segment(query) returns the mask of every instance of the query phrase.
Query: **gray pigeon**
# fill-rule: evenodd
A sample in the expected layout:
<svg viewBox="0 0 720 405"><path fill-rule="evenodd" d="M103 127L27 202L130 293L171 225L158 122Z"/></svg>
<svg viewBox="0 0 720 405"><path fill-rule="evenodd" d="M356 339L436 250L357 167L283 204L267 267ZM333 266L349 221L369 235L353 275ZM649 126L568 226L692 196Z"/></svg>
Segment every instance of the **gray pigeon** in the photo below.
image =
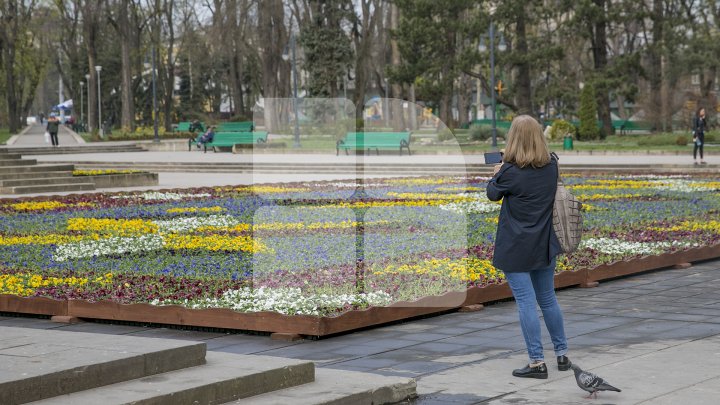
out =
<svg viewBox="0 0 720 405"><path fill-rule="evenodd" d="M621 390L611 385L599 376L581 369L577 365L573 364L571 367L574 372L577 385L582 389L590 393L590 395L586 398L590 398L594 395L597 399L597 391L612 391L621 392Z"/></svg>

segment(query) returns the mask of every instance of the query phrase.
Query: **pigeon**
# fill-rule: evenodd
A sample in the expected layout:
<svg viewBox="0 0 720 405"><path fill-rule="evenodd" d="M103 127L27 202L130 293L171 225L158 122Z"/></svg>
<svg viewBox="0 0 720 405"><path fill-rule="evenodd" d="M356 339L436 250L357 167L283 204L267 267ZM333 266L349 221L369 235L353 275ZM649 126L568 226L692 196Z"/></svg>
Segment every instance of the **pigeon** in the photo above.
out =
<svg viewBox="0 0 720 405"><path fill-rule="evenodd" d="M611 385L600 377L592 373L583 370L577 365L570 365L574 372L577 385L582 389L590 393L587 399L592 397L597 398L597 391L612 391L621 392L621 390Z"/></svg>

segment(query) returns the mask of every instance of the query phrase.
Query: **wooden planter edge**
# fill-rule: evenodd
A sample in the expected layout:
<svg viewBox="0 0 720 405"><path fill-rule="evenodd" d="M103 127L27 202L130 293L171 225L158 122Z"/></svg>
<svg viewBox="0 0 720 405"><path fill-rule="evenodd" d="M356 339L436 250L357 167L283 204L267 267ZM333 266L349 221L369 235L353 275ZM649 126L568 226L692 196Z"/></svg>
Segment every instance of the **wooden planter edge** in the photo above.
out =
<svg viewBox="0 0 720 405"><path fill-rule="evenodd" d="M123 304L110 301L58 300L41 297L21 297L4 294L0 295L0 312L9 312L44 315L60 315L85 318L232 329L295 334L311 336L325 336L456 309L462 306L492 302L513 297L507 283L479 287L471 287L463 292L450 292L441 296L424 297L416 301L394 303L387 307L374 307L346 312L337 316L325 317L302 315L289 316L273 312L243 313L224 308L192 309L175 305L157 306L143 303L135 304ZM696 248L654 256L646 256L626 261L620 261L577 271L565 271L555 275L555 288L562 288L594 281L599 281L671 266L679 263L705 260L720 257L720 244Z"/></svg>

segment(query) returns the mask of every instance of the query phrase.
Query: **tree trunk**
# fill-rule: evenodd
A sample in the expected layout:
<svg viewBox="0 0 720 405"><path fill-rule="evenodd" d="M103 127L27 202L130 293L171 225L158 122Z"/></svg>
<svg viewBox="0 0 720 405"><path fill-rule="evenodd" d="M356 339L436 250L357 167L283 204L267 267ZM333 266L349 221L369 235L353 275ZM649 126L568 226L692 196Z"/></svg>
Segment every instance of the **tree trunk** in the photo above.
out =
<svg viewBox="0 0 720 405"><path fill-rule="evenodd" d="M458 106L459 118L458 123L461 128L469 122L468 118L469 112L469 97L470 81L468 76L463 74L458 81L460 81L457 95L458 99Z"/></svg>
<svg viewBox="0 0 720 405"><path fill-rule="evenodd" d="M132 72L131 49L132 33L128 15L131 13L129 0L123 0L118 15L118 24L117 26L121 44L121 127L126 131L134 131L135 127L135 115L133 85Z"/></svg>
<svg viewBox="0 0 720 405"><path fill-rule="evenodd" d="M661 0L655 0L653 3L653 20L652 34L653 42L650 46L649 59L649 78L650 90L649 101L650 110L647 114L654 130L659 130L662 126L662 86L663 76L662 59L663 23L663 5Z"/></svg>
<svg viewBox="0 0 720 405"><path fill-rule="evenodd" d="M263 94L265 102L264 114L266 130L274 133L279 127L279 105L273 101L280 96L281 81L279 77L282 50L287 43L287 34L284 24L284 6L282 0L264 0L258 3L258 13L259 41L262 48L261 57Z"/></svg>
<svg viewBox="0 0 720 405"><path fill-rule="evenodd" d="M166 53L167 51L165 67L166 66L164 78L164 97L163 106L165 131L169 132L172 131L174 103L175 73L175 58L174 54L175 48L175 22L173 17L175 4L174 0L165 0L163 7L167 25L167 38L164 38L167 44Z"/></svg>
<svg viewBox="0 0 720 405"><path fill-rule="evenodd" d="M3 24L1 28L2 58L4 65L6 76L6 80L5 87L8 112L8 124L11 135L19 132L21 126L20 117L20 112L18 96L16 89L15 67L16 51L15 41L17 33L19 30L19 13L17 1L13 0L7 2L4 6L2 10L5 14L0 14Z"/></svg>
<svg viewBox="0 0 720 405"><path fill-rule="evenodd" d="M525 7L520 7L520 13L518 13L516 20L516 29L517 43L515 51L522 56L519 61L515 64L516 72L516 82L517 90L515 103L518 107L517 114L527 114L534 115L532 108L532 94L530 72L530 66L526 56L529 52L528 48L526 26L526 11ZM496 86L497 82L492 85Z"/></svg>
<svg viewBox="0 0 720 405"><path fill-rule="evenodd" d="M389 108L392 126L395 131L400 131L404 130L405 126L403 110L402 93L402 87L400 83L392 83L392 98L390 98ZM393 67L398 67L401 63L401 56L397 41L394 37L391 37L391 63ZM392 3L391 6L391 30L397 30L399 25L400 11L396 4Z"/></svg>
<svg viewBox="0 0 720 405"><path fill-rule="evenodd" d="M97 63L97 51L96 38L98 26L98 15L100 12L100 1L88 0L83 9L83 26L87 55L89 80L88 83L89 90L88 103L88 131L99 130L97 102L98 98L97 87L97 74L95 70Z"/></svg>
<svg viewBox="0 0 720 405"><path fill-rule="evenodd" d="M606 0L592 0L602 14L602 18L597 19L594 28L592 39L592 47L593 51L594 67L598 77L603 79L606 73L605 70L608 64L607 55L608 43L607 45L606 20L607 13L606 6ZM610 103L609 90L604 80L600 80L595 83L597 104L598 108L598 117L602 124L600 131L600 136L603 140L607 135L612 133L613 129L610 110Z"/></svg>

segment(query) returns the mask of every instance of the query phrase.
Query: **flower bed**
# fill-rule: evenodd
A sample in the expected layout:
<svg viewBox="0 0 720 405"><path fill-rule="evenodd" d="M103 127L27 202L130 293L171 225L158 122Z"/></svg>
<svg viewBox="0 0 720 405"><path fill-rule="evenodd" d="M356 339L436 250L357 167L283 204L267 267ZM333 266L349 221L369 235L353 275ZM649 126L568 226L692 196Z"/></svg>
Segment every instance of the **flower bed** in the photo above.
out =
<svg viewBox="0 0 720 405"><path fill-rule="evenodd" d="M0 310L283 332L322 335L509 297L503 274L490 263L499 205L484 198L485 178L438 178L373 180L359 196L351 182L328 182L262 186L247 186L130 193L113 193L0 201ZM557 286L569 286L720 255L720 183L709 177L640 175L609 176L568 174L564 181L584 202L586 231L579 250L558 260Z"/></svg>

